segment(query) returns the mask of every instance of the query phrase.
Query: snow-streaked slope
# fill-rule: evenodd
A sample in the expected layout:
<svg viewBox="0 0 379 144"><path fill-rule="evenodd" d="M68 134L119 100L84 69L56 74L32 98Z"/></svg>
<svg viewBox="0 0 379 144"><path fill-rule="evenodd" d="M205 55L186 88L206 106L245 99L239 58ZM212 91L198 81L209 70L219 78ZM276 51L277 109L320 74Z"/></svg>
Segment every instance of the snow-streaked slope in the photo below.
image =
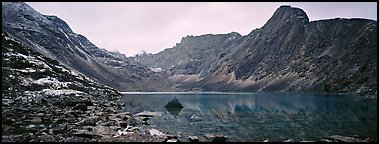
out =
<svg viewBox="0 0 379 144"><path fill-rule="evenodd" d="M36 11L25 3L15 2L2 2L2 30L10 34L29 47L30 47L48 57L57 60L72 69L103 84L110 86L123 91L159 91L165 89L167 83L161 74L156 73L147 67L131 61L126 61L124 56L101 49L93 44L84 36L73 32L70 28L68 24L56 16L50 16L44 15ZM150 87L143 86L148 82Z"/></svg>

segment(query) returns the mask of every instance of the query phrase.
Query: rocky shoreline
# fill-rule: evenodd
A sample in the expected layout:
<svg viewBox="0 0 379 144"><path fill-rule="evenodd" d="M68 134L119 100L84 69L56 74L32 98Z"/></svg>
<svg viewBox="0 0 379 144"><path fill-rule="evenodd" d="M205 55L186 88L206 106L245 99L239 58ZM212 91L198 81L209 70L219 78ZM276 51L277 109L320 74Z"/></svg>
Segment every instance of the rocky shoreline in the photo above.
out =
<svg viewBox="0 0 379 144"><path fill-rule="evenodd" d="M88 43L89 47L81 49L77 48L81 43L79 39L75 38L79 43L66 47L68 40L72 42L59 27L52 27L62 34L50 33L51 28L45 29L45 23L40 23L42 27L34 22L21 27L13 22L14 18L23 20L24 16L18 15L16 18L13 14L8 16L12 22L8 23L9 31L16 30L10 34L2 32L2 142L177 142L182 141L199 142L222 142L229 141L228 136L216 134L205 134L201 136L189 136L183 135L178 132L165 132L152 128L145 128L153 114L146 112L134 114L119 111L126 105L120 101L121 94L113 88L98 84L99 80L116 84L113 78L118 79L129 76L125 85L117 85L121 87L133 88L132 84L139 89L145 87L144 83L139 83L138 81L150 80L149 84L155 84L159 88L165 88L165 79L143 66L139 66L132 63L120 64L125 72L120 77L118 69L115 75L109 75L114 72L108 72L98 76L96 81L82 75L77 71L85 72L89 75L95 75L105 68L94 62L93 57L100 58L114 55L110 53L98 56L98 53L103 51L95 49L94 53L86 53L82 52L93 45ZM358 142L377 141L368 139L360 139L336 135L317 140L323 142ZM344 87L351 85L354 89L358 87L348 79L335 79L338 81L330 81L327 89L345 91ZM367 79L376 84L375 80L365 77L371 74L373 65L365 65L359 68L365 73L357 76L358 82L363 82ZM358 90L363 92L367 89L376 95L368 96L367 99L377 99L375 88L369 83ZM241 78L241 71L252 71L243 66L254 62L250 62L231 69L237 72L236 76ZM172 104L168 107L177 107L172 110L180 111L184 106ZM25 42L27 37L42 43ZM103 58L104 63L111 61L118 64L114 59ZM28 8L24 3L12 8ZM55 59L60 56L61 61L69 61L64 65ZM42 37L53 37L59 39L33 39ZM25 34L19 31L30 33L20 37L11 34ZM37 52L40 48L45 49L45 55ZM54 55L46 57L51 52L42 47L50 48ZM199 116L193 115L190 119L201 120ZM283 74L292 73L283 68ZM271 142L270 138L258 141ZM90 65L97 65L99 69L95 69ZM43 15L36 15L41 18L47 20ZM341 85L335 85L340 81L345 82ZM213 86L216 84L204 83L208 86ZM30 15L24 15L26 19L31 18ZM284 142L293 142L294 140L288 139ZM11 3L2 5L11 7ZM41 33L35 30L41 30L47 33ZM117 66L110 69L117 69L121 67ZM157 77L162 80L155 81ZM60 40L63 43L55 43ZM89 62L80 64L82 61ZM65 66L69 63L71 67ZM129 72L129 68L134 70ZM236 89L228 86L227 88ZM263 53L266 51L257 51ZM137 81L136 85L133 80ZM29 29L29 25L33 30Z"/></svg>
<svg viewBox="0 0 379 144"><path fill-rule="evenodd" d="M98 141L111 141L120 133L124 134L125 127L133 126L126 130L132 132L138 130L138 126L139 120L133 121L129 113L118 113L124 105L120 100L121 94L116 90L110 87L98 84L97 82L74 71L68 68L57 61L44 56L40 53L36 52L5 33L2 33L2 142L75 142ZM145 137L134 138L135 141L160 141L146 134ZM123 139L124 142L132 139Z"/></svg>
<svg viewBox="0 0 379 144"><path fill-rule="evenodd" d="M99 89L98 94L92 93L93 94L84 93L73 95L60 95L53 98L46 95L38 95L30 97L28 101L21 99L3 99L2 106L2 110L3 122L2 126L3 130L2 142L178 142L182 141L197 142L226 142L228 137L223 135L206 134L202 137L192 136L185 136L178 134L173 135L159 131L161 130L144 128L144 125L148 125L148 120L155 115L148 112L143 112L132 115L128 112L118 112L125 105L119 101L121 96L117 91L110 89ZM318 142L369 142L374 140L366 139L364 140L350 137L335 135L315 141ZM294 142L294 140L289 139L282 142ZM268 138L261 142L271 142ZM316 142L314 141L300 141L303 142Z"/></svg>
<svg viewBox="0 0 379 144"><path fill-rule="evenodd" d="M119 101L121 96L117 91L110 89L98 89L98 91L90 94L85 92L77 92L69 94L51 95L36 92L31 96L27 96L12 98L2 98L2 130L3 128L2 142L167 142L171 141L174 142L179 141L177 135L171 135L163 133L156 129L144 129L142 125L148 125L147 120L154 115L144 112L132 115L128 112L117 113L125 105ZM210 135L208 139L217 139L217 136ZM190 141L198 141L197 137L191 137Z"/></svg>

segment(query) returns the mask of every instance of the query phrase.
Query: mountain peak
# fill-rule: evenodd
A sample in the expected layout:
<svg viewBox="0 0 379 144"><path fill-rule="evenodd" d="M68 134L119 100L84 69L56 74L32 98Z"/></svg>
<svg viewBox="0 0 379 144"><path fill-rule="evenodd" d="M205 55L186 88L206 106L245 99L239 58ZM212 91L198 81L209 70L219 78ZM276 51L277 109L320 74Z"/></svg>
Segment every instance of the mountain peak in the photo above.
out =
<svg viewBox="0 0 379 144"><path fill-rule="evenodd" d="M289 5L282 5L275 11L273 17L284 19L291 19L295 18L297 19L301 19L307 22L309 22L308 16L307 15L302 9L294 7L292 7Z"/></svg>
<svg viewBox="0 0 379 144"><path fill-rule="evenodd" d="M301 24L305 24L309 22L309 19L307 15L302 9L294 7L292 7L288 5L282 5L275 11L273 15L264 26L264 28L272 30L272 29L276 29L277 30L284 26L288 26Z"/></svg>
<svg viewBox="0 0 379 144"><path fill-rule="evenodd" d="M12 11L27 12L33 11L34 12L35 10L27 4L24 2L2 2L2 11Z"/></svg>
<svg viewBox="0 0 379 144"><path fill-rule="evenodd" d="M40 13L34 9L24 2L2 2L2 15L3 23L17 23L29 21L29 24L35 24L34 21L40 21L46 24L50 24L49 20Z"/></svg>

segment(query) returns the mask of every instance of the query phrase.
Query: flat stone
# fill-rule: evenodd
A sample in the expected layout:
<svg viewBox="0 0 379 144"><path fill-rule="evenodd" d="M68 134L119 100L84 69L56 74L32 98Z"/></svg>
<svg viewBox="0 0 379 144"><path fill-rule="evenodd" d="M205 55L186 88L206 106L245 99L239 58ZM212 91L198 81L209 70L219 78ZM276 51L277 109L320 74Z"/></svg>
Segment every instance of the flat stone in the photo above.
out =
<svg viewBox="0 0 379 144"><path fill-rule="evenodd" d="M179 140L175 139L169 139L165 142L179 142Z"/></svg>
<svg viewBox="0 0 379 144"><path fill-rule="evenodd" d="M122 119L113 114L110 114L110 116L109 114L107 118L110 120L116 121L120 121Z"/></svg>
<svg viewBox="0 0 379 144"><path fill-rule="evenodd" d="M333 140L327 139L322 139L319 141L324 142L335 142Z"/></svg>
<svg viewBox="0 0 379 144"><path fill-rule="evenodd" d="M96 126L98 121L99 121L100 118L98 117L87 117L89 118L84 118L84 119L76 123L75 124L79 126Z"/></svg>
<svg viewBox="0 0 379 144"><path fill-rule="evenodd" d="M162 115L158 112L143 111L143 112L138 113L133 116L137 117L149 117L158 116Z"/></svg>
<svg viewBox="0 0 379 144"><path fill-rule="evenodd" d="M212 134L206 134L203 136L207 139L213 139L211 138L216 137Z"/></svg>
<svg viewBox="0 0 379 144"><path fill-rule="evenodd" d="M94 134L101 135L113 135L111 134L116 133L109 128L111 127L101 126L97 126L93 128L92 131Z"/></svg>
<svg viewBox="0 0 379 144"><path fill-rule="evenodd" d="M196 136L189 136L188 138L189 142L199 142L199 138Z"/></svg>
<svg viewBox="0 0 379 144"><path fill-rule="evenodd" d="M106 107L111 107L111 104L109 103L104 103L103 106Z"/></svg>
<svg viewBox="0 0 379 144"><path fill-rule="evenodd" d="M338 141L347 142L365 142L367 141L355 138L344 136L337 135L333 135L331 136L330 137L330 138Z"/></svg>
<svg viewBox="0 0 379 144"><path fill-rule="evenodd" d="M284 141L282 142L293 142L293 140L291 139L289 139Z"/></svg>
<svg viewBox="0 0 379 144"><path fill-rule="evenodd" d="M36 116L40 117L44 116L44 113L37 113Z"/></svg>
<svg viewBox="0 0 379 144"><path fill-rule="evenodd" d="M146 121L150 119L149 117L139 116L137 118L142 121Z"/></svg>
<svg viewBox="0 0 379 144"><path fill-rule="evenodd" d="M190 118L193 120L197 121L201 121L202 119L202 118L194 114L194 116L193 114Z"/></svg>
<svg viewBox="0 0 379 144"><path fill-rule="evenodd" d="M95 110L95 106L87 106L87 110Z"/></svg>
<svg viewBox="0 0 379 144"><path fill-rule="evenodd" d="M38 117L37 118L31 119L30 122L33 123L42 123L42 119Z"/></svg>
<svg viewBox="0 0 379 144"><path fill-rule="evenodd" d="M227 136L220 135L206 134L203 136L207 139L212 139L212 142L226 142L227 138Z"/></svg>
<svg viewBox="0 0 379 144"><path fill-rule="evenodd" d="M150 135L154 136L157 135L155 136L165 135L165 134L156 129L150 129L149 131Z"/></svg>

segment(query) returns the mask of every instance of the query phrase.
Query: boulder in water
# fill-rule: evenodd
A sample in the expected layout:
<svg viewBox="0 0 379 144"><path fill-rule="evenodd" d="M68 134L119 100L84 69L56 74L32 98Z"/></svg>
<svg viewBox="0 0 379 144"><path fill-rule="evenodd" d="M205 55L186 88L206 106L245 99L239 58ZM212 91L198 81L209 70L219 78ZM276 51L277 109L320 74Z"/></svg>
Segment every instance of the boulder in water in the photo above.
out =
<svg viewBox="0 0 379 144"><path fill-rule="evenodd" d="M179 114L182 109L184 108L176 97L174 97L174 99L170 101L170 102L166 104L165 109L171 114L175 117Z"/></svg>
<svg viewBox="0 0 379 144"><path fill-rule="evenodd" d="M184 108L177 98L175 96L174 99L170 101L170 102L166 104L165 108L175 108L180 109Z"/></svg>

